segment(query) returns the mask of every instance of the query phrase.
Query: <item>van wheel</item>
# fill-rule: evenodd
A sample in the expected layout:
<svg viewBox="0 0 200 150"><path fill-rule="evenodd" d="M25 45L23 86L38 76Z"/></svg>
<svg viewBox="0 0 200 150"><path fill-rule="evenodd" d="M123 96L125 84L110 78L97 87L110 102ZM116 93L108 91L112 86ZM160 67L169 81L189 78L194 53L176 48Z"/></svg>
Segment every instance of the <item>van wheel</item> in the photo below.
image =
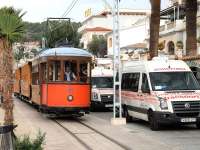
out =
<svg viewBox="0 0 200 150"><path fill-rule="evenodd" d="M129 115L128 110L126 105L124 105L122 106L123 110L123 115L126 119L126 122L131 122L132 121L132 117Z"/></svg>
<svg viewBox="0 0 200 150"><path fill-rule="evenodd" d="M196 125L197 128L200 129L200 122L197 122Z"/></svg>
<svg viewBox="0 0 200 150"><path fill-rule="evenodd" d="M148 118L151 130L156 131L158 131L160 129L160 125L156 119L155 120L155 116L153 112L154 111L149 111L148 116Z"/></svg>
<svg viewBox="0 0 200 150"><path fill-rule="evenodd" d="M91 102L90 109L91 112L95 112L97 108L96 104L93 102Z"/></svg>

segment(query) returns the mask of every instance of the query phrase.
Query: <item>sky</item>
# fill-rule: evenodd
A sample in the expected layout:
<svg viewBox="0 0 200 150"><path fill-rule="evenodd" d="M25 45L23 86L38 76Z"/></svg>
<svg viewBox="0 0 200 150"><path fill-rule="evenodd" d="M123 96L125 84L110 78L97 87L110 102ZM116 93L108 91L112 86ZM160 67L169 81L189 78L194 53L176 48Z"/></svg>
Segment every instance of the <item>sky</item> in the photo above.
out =
<svg viewBox="0 0 200 150"><path fill-rule="evenodd" d="M12 6L15 8L22 9L26 14L23 18L23 20L31 22L40 22L44 21L49 17L62 17L63 14L67 9L70 4L73 0L0 0L0 7L7 6ZM94 14L104 9L105 4L104 4L103 0L78 0L78 1L70 12L66 17L68 17L72 18L72 21L83 21L84 19L84 11L89 8L91 8L93 14ZM141 9L150 9L150 5L149 0L121 0L120 4L120 8ZM162 8L166 8L168 5L168 1L170 0L162 0ZM106 0L111 4L112 4L113 0Z"/></svg>

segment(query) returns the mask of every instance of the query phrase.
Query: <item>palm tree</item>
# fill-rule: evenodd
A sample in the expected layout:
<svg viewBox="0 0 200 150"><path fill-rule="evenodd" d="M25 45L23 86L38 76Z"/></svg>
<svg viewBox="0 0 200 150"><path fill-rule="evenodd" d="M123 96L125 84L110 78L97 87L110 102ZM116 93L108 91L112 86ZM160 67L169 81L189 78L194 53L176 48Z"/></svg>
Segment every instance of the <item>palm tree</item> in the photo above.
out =
<svg viewBox="0 0 200 150"><path fill-rule="evenodd" d="M1 77L3 77L1 84L3 90L2 93L4 101L4 102L3 106L5 110L4 123L5 125L9 125L13 124L13 108L14 106L12 98L13 88L13 58L12 47L12 43L21 38L23 33L24 33L24 26L22 20L22 16L25 14L20 15L22 11L18 10L13 9L15 8L9 7L5 7L0 9L0 61Z"/></svg>
<svg viewBox="0 0 200 150"><path fill-rule="evenodd" d="M197 23L196 19L197 13L197 0L187 0L185 1L186 11L186 54L188 55L195 56L197 53L197 32L196 34Z"/></svg>
<svg viewBox="0 0 200 150"><path fill-rule="evenodd" d="M159 35L160 19L160 10L161 0L150 0L151 5L151 9L150 26L150 39L149 44L150 58L152 58L158 55L158 47Z"/></svg>

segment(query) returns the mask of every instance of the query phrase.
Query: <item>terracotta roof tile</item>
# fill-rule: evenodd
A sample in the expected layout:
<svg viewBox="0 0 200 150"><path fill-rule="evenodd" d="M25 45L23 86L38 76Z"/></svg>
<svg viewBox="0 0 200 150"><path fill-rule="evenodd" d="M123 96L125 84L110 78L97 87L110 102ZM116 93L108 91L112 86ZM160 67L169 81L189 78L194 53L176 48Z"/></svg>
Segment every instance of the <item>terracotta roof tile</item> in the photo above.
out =
<svg viewBox="0 0 200 150"><path fill-rule="evenodd" d="M96 27L94 28L85 28L83 32L96 32L94 31L98 32L107 31L109 32L113 30L107 28L101 27Z"/></svg>
<svg viewBox="0 0 200 150"><path fill-rule="evenodd" d="M194 56L185 56L180 59L185 61L189 60L195 60L200 59L200 55L196 55Z"/></svg>

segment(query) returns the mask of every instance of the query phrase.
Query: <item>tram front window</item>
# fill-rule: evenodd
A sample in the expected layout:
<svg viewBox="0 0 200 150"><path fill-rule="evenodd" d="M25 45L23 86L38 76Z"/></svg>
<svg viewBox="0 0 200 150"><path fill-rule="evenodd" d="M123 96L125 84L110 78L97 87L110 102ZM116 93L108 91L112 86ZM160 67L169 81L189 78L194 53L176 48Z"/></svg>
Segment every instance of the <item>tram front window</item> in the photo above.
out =
<svg viewBox="0 0 200 150"><path fill-rule="evenodd" d="M53 82L75 82L86 83L90 83L90 62L89 62L85 60L59 60L61 61L55 60L53 60L48 62L48 81ZM45 81L45 71L44 71L40 74L42 75L42 80ZM42 70L46 70L47 70L47 66L45 69L45 64L42 64Z"/></svg>
<svg viewBox="0 0 200 150"><path fill-rule="evenodd" d="M90 64L88 63L80 63L80 75L79 73L80 78L80 82L90 82Z"/></svg>
<svg viewBox="0 0 200 150"><path fill-rule="evenodd" d="M61 79L61 71L60 73L61 69L61 66L60 61L51 61L49 65L49 81L60 81Z"/></svg>
<svg viewBox="0 0 200 150"><path fill-rule="evenodd" d="M77 81L77 75L76 77L77 72L76 74L77 69L77 65L76 62L70 61L72 62L68 61L64 61L66 62L63 64L65 64L64 75L64 80L67 81Z"/></svg>

